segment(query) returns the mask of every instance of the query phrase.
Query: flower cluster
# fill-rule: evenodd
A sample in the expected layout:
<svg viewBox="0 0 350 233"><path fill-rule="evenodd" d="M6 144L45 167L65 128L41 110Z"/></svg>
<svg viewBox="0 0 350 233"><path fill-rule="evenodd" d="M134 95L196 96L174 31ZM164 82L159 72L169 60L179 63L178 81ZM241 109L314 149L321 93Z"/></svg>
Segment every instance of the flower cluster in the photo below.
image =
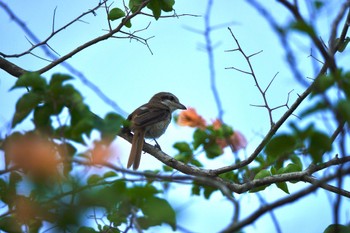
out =
<svg viewBox="0 0 350 233"><path fill-rule="evenodd" d="M223 130L224 124L218 119L214 120L211 125L208 125L205 120L202 116L198 114L194 108L188 108L188 110L182 111L179 115L177 119L177 124L181 125L182 126L187 126L204 130L207 128L211 128L214 130L218 131ZM237 151L241 149L244 149L247 145L247 141L243 134L240 132L236 130L234 130L232 134L227 137L223 138L218 137L215 142L221 147L219 148L223 149L228 146L231 146L232 150L236 152Z"/></svg>

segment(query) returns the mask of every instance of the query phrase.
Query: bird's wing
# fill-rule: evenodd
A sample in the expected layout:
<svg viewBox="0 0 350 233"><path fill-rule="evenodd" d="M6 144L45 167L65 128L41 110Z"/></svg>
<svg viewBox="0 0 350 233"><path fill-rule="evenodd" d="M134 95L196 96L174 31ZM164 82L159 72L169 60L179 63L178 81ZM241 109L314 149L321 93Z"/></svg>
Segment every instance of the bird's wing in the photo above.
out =
<svg viewBox="0 0 350 233"><path fill-rule="evenodd" d="M147 104L143 105L135 110L134 112L129 115L128 120L132 120L133 124L133 127L137 128L140 127L145 127L153 124L166 119L168 118L170 113L170 109L166 106L160 103L156 103L152 104L152 107L148 107Z"/></svg>

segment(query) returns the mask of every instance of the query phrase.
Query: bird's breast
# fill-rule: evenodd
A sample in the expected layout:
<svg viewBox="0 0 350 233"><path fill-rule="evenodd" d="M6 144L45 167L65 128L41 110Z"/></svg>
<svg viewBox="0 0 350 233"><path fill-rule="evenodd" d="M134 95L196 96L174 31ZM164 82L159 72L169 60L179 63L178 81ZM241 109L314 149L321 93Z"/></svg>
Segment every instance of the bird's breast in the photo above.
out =
<svg viewBox="0 0 350 233"><path fill-rule="evenodd" d="M145 134L146 139L147 138L159 138L166 130L170 122L170 120L164 120L159 122L158 122L149 126L147 126Z"/></svg>

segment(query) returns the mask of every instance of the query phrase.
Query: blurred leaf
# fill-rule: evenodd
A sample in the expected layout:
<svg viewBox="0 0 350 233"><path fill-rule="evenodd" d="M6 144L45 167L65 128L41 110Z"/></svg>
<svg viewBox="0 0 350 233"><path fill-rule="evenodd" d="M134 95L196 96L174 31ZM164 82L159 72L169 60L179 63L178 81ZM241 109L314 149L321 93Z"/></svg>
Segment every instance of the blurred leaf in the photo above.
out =
<svg viewBox="0 0 350 233"><path fill-rule="evenodd" d="M327 75L323 74L315 80L315 84L313 89L312 90L311 96L313 96L317 94L326 92L331 86L335 84L335 80L334 79L331 75Z"/></svg>
<svg viewBox="0 0 350 233"><path fill-rule="evenodd" d="M283 134L273 137L270 142L266 145L265 149L265 153L266 153L268 157L271 157L271 160L275 160L278 156L285 155L289 153L293 152L296 146L296 140L292 135L284 134Z"/></svg>
<svg viewBox="0 0 350 233"><path fill-rule="evenodd" d="M144 186L135 186L127 190L127 196L134 201L139 199L140 197L140 196L144 198L148 198L155 195L159 193L159 189L158 191L153 185L148 184Z"/></svg>
<svg viewBox="0 0 350 233"><path fill-rule="evenodd" d="M299 21L292 22L290 26L291 28L301 32L303 32L311 36L315 36L316 35L313 27L305 22L303 21L297 20Z"/></svg>
<svg viewBox="0 0 350 233"><path fill-rule="evenodd" d="M17 172L15 171L10 173L9 182L9 186L17 186L18 183L22 181L22 176Z"/></svg>
<svg viewBox="0 0 350 233"><path fill-rule="evenodd" d="M192 151L189 144L186 142L178 142L176 143L172 146L180 152L192 152Z"/></svg>
<svg viewBox="0 0 350 233"><path fill-rule="evenodd" d="M271 175L270 171L269 171L265 169L261 170L255 175L254 180L260 179L271 176ZM262 185L264 186L257 187L250 190L249 192L252 193L264 190L264 189L269 186L267 185Z"/></svg>
<svg viewBox="0 0 350 233"><path fill-rule="evenodd" d="M324 6L324 2L320 0L314 0L313 3L315 7L318 11L320 9Z"/></svg>
<svg viewBox="0 0 350 233"><path fill-rule="evenodd" d="M78 138L82 136L84 134L89 137L91 132L93 128L93 123L92 119L86 118L84 118L82 119L74 125L72 125L71 137L74 138Z"/></svg>
<svg viewBox="0 0 350 233"><path fill-rule="evenodd" d="M137 220L143 229L146 229L152 226L160 225L164 223L166 223L170 225L175 232L176 228L176 216L175 212L168 202L164 199L163 199L156 197L150 197L143 203L144 204L140 207L144 215L145 216L137 219L139 220Z"/></svg>
<svg viewBox="0 0 350 233"><path fill-rule="evenodd" d="M16 106L16 111L12 120L12 128L13 128L19 123L23 121L30 113L40 102L41 100L40 96L35 93L31 92L25 94L17 101Z"/></svg>
<svg viewBox="0 0 350 233"><path fill-rule="evenodd" d="M46 80L45 79L41 77L39 73L31 72L29 72L24 74L18 78L15 84L10 90L12 90L19 87L30 87L34 90L44 90L47 86Z"/></svg>
<svg viewBox="0 0 350 233"><path fill-rule="evenodd" d="M195 131L193 135L193 146L195 150L200 146L205 143L208 137L207 133L204 130L199 129L195 130Z"/></svg>
<svg viewBox="0 0 350 233"><path fill-rule="evenodd" d="M350 122L350 100L340 100L337 104L336 108L339 113L343 119L344 120L346 120L349 124Z"/></svg>
<svg viewBox="0 0 350 233"><path fill-rule="evenodd" d="M159 3L160 1L160 6L163 11L168 12L173 11L173 5L175 4L175 0L160 0Z"/></svg>
<svg viewBox="0 0 350 233"><path fill-rule="evenodd" d="M97 119L96 120L96 115L92 113L93 125L96 128L100 131L104 140L107 140L108 143L114 140L117 135L120 131L123 124L125 120L123 117L115 113L109 113L105 116L103 120L101 118Z"/></svg>
<svg viewBox="0 0 350 233"><path fill-rule="evenodd" d="M14 217L8 216L0 218L0 230L1 230L5 232L22 232L21 227L21 226Z"/></svg>
<svg viewBox="0 0 350 233"><path fill-rule="evenodd" d="M192 187L191 192L192 195L196 195L199 196L200 194L200 190L201 190L199 185L194 184Z"/></svg>
<svg viewBox="0 0 350 233"><path fill-rule="evenodd" d="M277 174L283 174L288 173L297 172L301 171L301 167L299 165L291 163L290 163L285 167L280 168L277 172Z"/></svg>
<svg viewBox="0 0 350 233"><path fill-rule="evenodd" d="M294 155L293 154L290 158L294 165L295 164L297 166L299 171L302 171L303 167L301 160L299 157L300 156Z"/></svg>
<svg viewBox="0 0 350 233"><path fill-rule="evenodd" d="M111 9L108 15L108 19L112 21L116 20L125 16L125 12L119 8L114 8L112 9Z"/></svg>
<svg viewBox="0 0 350 233"><path fill-rule="evenodd" d="M340 42L338 49L339 52L343 52L346 48L348 44L350 41L350 37L346 37L344 41ZM337 38L336 41L336 43L339 43L339 38Z"/></svg>
<svg viewBox="0 0 350 233"><path fill-rule="evenodd" d="M130 9L133 13L138 10L141 5L143 1L144 0L130 0L129 3L129 7Z"/></svg>
<svg viewBox="0 0 350 233"><path fill-rule="evenodd" d="M69 75L56 73L57 74L53 74L50 80L49 84L50 88L52 88L58 86L62 86L62 84L64 81L71 80L74 78L70 76Z"/></svg>
<svg viewBox="0 0 350 233"><path fill-rule="evenodd" d="M325 230L324 233L349 233L350 231L350 227L348 226L343 225L339 224L333 224L329 225Z"/></svg>
<svg viewBox="0 0 350 233"><path fill-rule="evenodd" d="M311 107L307 107L306 110L305 110L299 115L302 117L310 116L312 114L321 110L329 109L329 106L323 101L319 101L317 102L312 105L309 106Z"/></svg>
<svg viewBox="0 0 350 233"><path fill-rule="evenodd" d="M88 227L82 226L84 227L80 227L77 232L78 233L98 233L98 231L95 231L94 228L90 227Z"/></svg>
<svg viewBox="0 0 350 233"><path fill-rule="evenodd" d="M220 177L225 180L234 181L232 182L238 183L239 181L238 175L232 171L228 172L218 175L220 176L218 177Z"/></svg>
<svg viewBox="0 0 350 233"><path fill-rule="evenodd" d="M7 183L2 179L0 179L0 200L4 200L3 199L6 195L7 187Z"/></svg>
<svg viewBox="0 0 350 233"><path fill-rule="evenodd" d="M99 183L102 179L102 177L96 174L93 174L89 176L87 182L88 185L93 185Z"/></svg>
<svg viewBox="0 0 350 233"><path fill-rule="evenodd" d="M312 157L314 162L317 163L322 162L322 155L326 152L330 151L332 148L332 142L329 136L323 133L316 131L311 135L310 140L310 142L308 150Z"/></svg>
<svg viewBox="0 0 350 233"><path fill-rule="evenodd" d="M223 153L223 152L221 148L218 144L214 143L208 143L204 145L204 149L206 153L206 156L209 158L215 158Z"/></svg>
<svg viewBox="0 0 350 233"><path fill-rule="evenodd" d="M130 28L132 27L131 20L130 19L125 22L126 18L125 19L124 17L123 22L125 26L125 27Z"/></svg>
<svg viewBox="0 0 350 233"><path fill-rule="evenodd" d="M103 178L115 177L118 176L116 172L112 171L107 171L109 172L105 172L103 175Z"/></svg>
<svg viewBox="0 0 350 233"><path fill-rule="evenodd" d="M271 175L270 171L269 171L265 169L261 170L255 175L254 180L259 179L265 178L266 177L271 176Z"/></svg>
<svg viewBox="0 0 350 233"><path fill-rule="evenodd" d="M290 194L288 188L287 184L285 183L287 182L278 182L280 183L276 183L276 186L283 191L288 194Z"/></svg>
<svg viewBox="0 0 350 233"><path fill-rule="evenodd" d="M209 199L212 193L216 191L217 191L217 189L213 187L209 186L202 187L204 188L204 193L203 193L205 198L208 199Z"/></svg>
<svg viewBox="0 0 350 233"><path fill-rule="evenodd" d="M51 129L51 114L53 114L53 110L51 105L45 104L40 106L35 107L34 112L34 116L33 121L37 129Z"/></svg>
<svg viewBox="0 0 350 233"><path fill-rule="evenodd" d="M147 8L151 9L153 13L154 18L157 20L158 20L161 14L161 10L160 1L163 1L161 0L152 0L147 4Z"/></svg>

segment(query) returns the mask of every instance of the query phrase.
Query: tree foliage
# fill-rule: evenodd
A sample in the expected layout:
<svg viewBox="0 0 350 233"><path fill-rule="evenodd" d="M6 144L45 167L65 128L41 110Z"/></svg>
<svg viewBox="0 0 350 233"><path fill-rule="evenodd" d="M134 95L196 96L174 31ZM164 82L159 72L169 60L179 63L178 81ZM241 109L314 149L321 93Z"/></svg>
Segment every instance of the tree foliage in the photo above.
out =
<svg viewBox="0 0 350 233"><path fill-rule="evenodd" d="M350 158L346 143L349 138L350 108L350 74L347 67L339 65L337 54L347 52L349 39L346 35L350 22L349 3L344 1L332 24L328 47L318 36L317 27L306 19L296 3L281 0L277 2L290 12L292 20L284 25L278 23L258 1L247 1L268 21L283 45L288 58L287 62L296 78L305 88L292 105L285 103L286 111L278 120L274 120L272 112L277 109L270 106L266 96L266 91L261 87L250 59L257 54L248 55L230 29L228 33L233 37L233 52L239 53L248 65L248 72L236 67L227 68L247 74L253 79L264 102L263 106L267 111L271 126L258 145L248 157L238 156L239 151L247 146L247 142L242 133L223 121L218 101L219 114L216 121L208 123L193 108L175 117L179 125L193 127L192 141L173 142L176 153L173 158L158 148L146 143L144 150L164 163L163 170L135 172L108 162L110 144L118 137L131 141L132 136L121 129L129 123L119 114L111 112L102 117L92 112L77 87L71 84L74 75L57 73L48 78L44 73L59 64L67 62L70 57L89 47L108 39L123 34L148 46L147 40L125 32L125 28L133 28L133 18L145 15L158 21L165 17L175 17L175 0L130 0L122 7L111 7L106 0L87 12L91 13L104 6L110 30L100 37L95 38L36 71L28 71L18 66L10 58L17 57L0 51L0 68L17 79L11 90L24 90L23 94L17 101L11 124L11 132L0 138L0 149L3 154L3 168L0 172L0 191L1 209L0 230L7 232L38 232L52 227L58 231L70 231L83 233L98 232L129 232L135 228L138 232L157 226L167 226L174 231L178 229L177 213L165 194L172 190L168 187L185 184L191 186L191 195L208 199L215 193L219 193L236 208L232 222L224 229L217 229L223 232L244 232L244 228L266 213L309 194L318 189L323 189L340 197L350 197L349 193L341 185L335 186L328 182L336 180L340 184L350 173L348 166ZM299 35L309 40L323 64L311 82L302 77L294 64L295 58L288 43L289 34ZM275 186L286 194L284 199L265 205L246 218L240 218L238 209L239 201L235 194L249 193L253 195L271 186ZM319 115L327 116L335 127L326 132L314 122L303 124L293 120L287 121L302 103L306 103L301 115L301 119L309 119ZM213 169L206 168L203 161L214 161L226 153L233 153L236 159L234 164ZM338 208L335 204L334 221L324 232L347 232L349 227L339 222ZM33 49L47 44L47 42L70 23L60 29L54 30L47 40L34 44L32 48L20 55L31 54ZM297 192L290 192L290 183L306 182L310 185ZM324 1L311 1L314 12L321 11L325 5ZM31 128L23 127L24 122L31 121ZM210 43L207 48L208 55L212 48ZM84 14L70 22L77 22ZM6 5L1 2L1 7L6 9ZM343 28L338 34L337 28ZM85 216L94 216L90 220ZM88 144L93 139L93 146ZM203 153L203 157L195 156Z"/></svg>

